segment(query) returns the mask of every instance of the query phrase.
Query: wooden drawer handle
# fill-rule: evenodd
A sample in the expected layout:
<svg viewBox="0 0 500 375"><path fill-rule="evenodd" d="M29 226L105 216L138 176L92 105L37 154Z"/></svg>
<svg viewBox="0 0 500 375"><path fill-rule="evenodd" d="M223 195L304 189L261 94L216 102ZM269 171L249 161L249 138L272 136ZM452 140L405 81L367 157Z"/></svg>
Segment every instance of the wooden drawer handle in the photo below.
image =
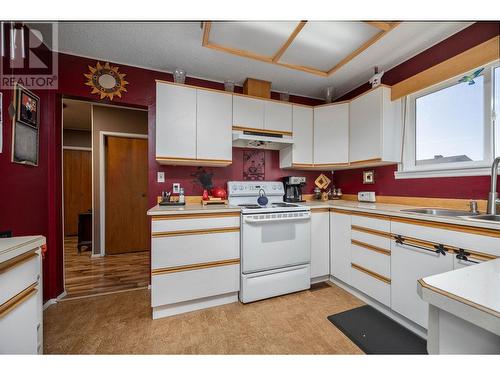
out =
<svg viewBox="0 0 500 375"><path fill-rule="evenodd" d="M391 254L390 250L388 250L372 245L365 243L364 242L352 239L351 242L351 244L353 244L357 246L362 247L369 250L385 255L390 256Z"/></svg>
<svg viewBox="0 0 500 375"><path fill-rule="evenodd" d="M392 237L390 233L382 231L369 228L367 228L355 225L351 225L351 230L357 231L379 236L387 238L391 238Z"/></svg>
<svg viewBox="0 0 500 375"><path fill-rule="evenodd" d="M169 214L171 215L160 215L152 216L152 221L171 220L197 219L204 218L215 218L236 217L240 217L240 211L232 211L228 212L196 213Z"/></svg>
<svg viewBox="0 0 500 375"><path fill-rule="evenodd" d="M354 263L351 263L351 267L370 276L379 280L385 283L390 284L391 284L391 279L390 279L372 271L365 268Z"/></svg>
<svg viewBox="0 0 500 375"><path fill-rule="evenodd" d="M5 302L0 306L0 319L6 315L11 311L27 300L32 296L37 293L38 282L36 282L31 285L16 295Z"/></svg>
<svg viewBox="0 0 500 375"><path fill-rule="evenodd" d="M230 260L225 260L203 263L202 263L172 267L156 269L153 269L151 272L152 276L171 273L187 271L194 270L232 265L239 264L241 259L228 259Z"/></svg>
<svg viewBox="0 0 500 375"><path fill-rule="evenodd" d="M179 236L198 235L213 234L217 233L234 232L239 232L241 228L237 227L227 227L225 228L211 228L205 229L183 230L174 231L156 232L152 232L152 237L174 237Z"/></svg>
<svg viewBox="0 0 500 375"><path fill-rule="evenodd" d="M11 269L35 257L38 257L38 253L36 253L37 249L34 249L30 251L19 255L7 261L0 264L0 274L6 272Z"/></svg>

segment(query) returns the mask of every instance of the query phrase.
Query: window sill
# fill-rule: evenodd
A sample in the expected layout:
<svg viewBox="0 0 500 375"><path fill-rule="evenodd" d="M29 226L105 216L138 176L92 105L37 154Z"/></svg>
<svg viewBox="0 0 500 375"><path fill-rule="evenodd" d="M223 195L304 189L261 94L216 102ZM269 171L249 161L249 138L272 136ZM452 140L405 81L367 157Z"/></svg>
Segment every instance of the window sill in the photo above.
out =
<svg viewBox="0 0 500 375"><path fill-rule="evenodd" d="M403 171L398 170L394 172L395 179L406 179L429 178L452 177L479 176L491 176L491 167L478 167L476 168L448 169L449 170L425 170Z"/></svg>

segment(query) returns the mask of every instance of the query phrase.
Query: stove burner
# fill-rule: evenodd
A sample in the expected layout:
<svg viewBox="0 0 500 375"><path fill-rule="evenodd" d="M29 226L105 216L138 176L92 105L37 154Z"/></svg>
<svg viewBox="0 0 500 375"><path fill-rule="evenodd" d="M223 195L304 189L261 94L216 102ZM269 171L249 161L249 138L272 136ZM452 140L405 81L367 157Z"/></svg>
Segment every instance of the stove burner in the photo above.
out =
<svg viewBox="0 0 500 375"><path fill-rule="evenodd" d="M275 207L297 207L299 206L295 204L291 204L283 202L284 203L279 202L277 203L273 203L272 206Z"/></svg>
<svg viewBox="0 0 500 375"><path fill-rule="evenodd" d="M249 209L256 209L265 208L262 206L260 206L256 204L241 204L237 206Z"/></svg>

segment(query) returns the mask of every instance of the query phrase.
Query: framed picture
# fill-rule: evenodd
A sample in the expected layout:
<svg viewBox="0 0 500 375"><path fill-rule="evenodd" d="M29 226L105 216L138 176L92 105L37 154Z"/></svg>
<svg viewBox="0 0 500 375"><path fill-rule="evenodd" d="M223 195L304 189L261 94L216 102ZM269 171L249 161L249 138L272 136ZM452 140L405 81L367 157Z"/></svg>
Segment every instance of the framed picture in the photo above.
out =
<svg viewBox="0 0 500 375"><path fill-rule="evenodd" d="M261 181L265 180L265 150L243 150L243 180L256 181Z"/></svg>
<svg viewBox="0 0 500 375"><path fill-rule="evenodd" d="M375 182L375 176L374 178L375 173L374 170L369 170L371 171L363 171L363 184L374 184Z"/></svg>
<svg viewBox="0 0 500 375"><path fill-rule="evenodd" d="M40 98L34 94L30 91L18 84L16 87L16 112L15 121L22 124L29 126L33 128L38 129L39 125L39 110Z"/></svg>

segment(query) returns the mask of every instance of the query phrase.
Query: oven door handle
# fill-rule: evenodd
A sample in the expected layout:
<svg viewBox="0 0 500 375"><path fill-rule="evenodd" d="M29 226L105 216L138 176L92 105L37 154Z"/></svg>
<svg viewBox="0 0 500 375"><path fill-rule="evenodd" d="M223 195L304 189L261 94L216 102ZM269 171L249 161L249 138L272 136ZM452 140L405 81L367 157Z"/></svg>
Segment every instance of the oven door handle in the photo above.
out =
<svg viewBox="0 0 500 375"><path fill-rule="evenodd" d="M310 216L304 216L300 217L294 217L280 218L260 219L256 219L248 217L244 217L244 222L247 223L254 224L270 222L278 222L299 221L308 221L310 220Z"/></svg>

